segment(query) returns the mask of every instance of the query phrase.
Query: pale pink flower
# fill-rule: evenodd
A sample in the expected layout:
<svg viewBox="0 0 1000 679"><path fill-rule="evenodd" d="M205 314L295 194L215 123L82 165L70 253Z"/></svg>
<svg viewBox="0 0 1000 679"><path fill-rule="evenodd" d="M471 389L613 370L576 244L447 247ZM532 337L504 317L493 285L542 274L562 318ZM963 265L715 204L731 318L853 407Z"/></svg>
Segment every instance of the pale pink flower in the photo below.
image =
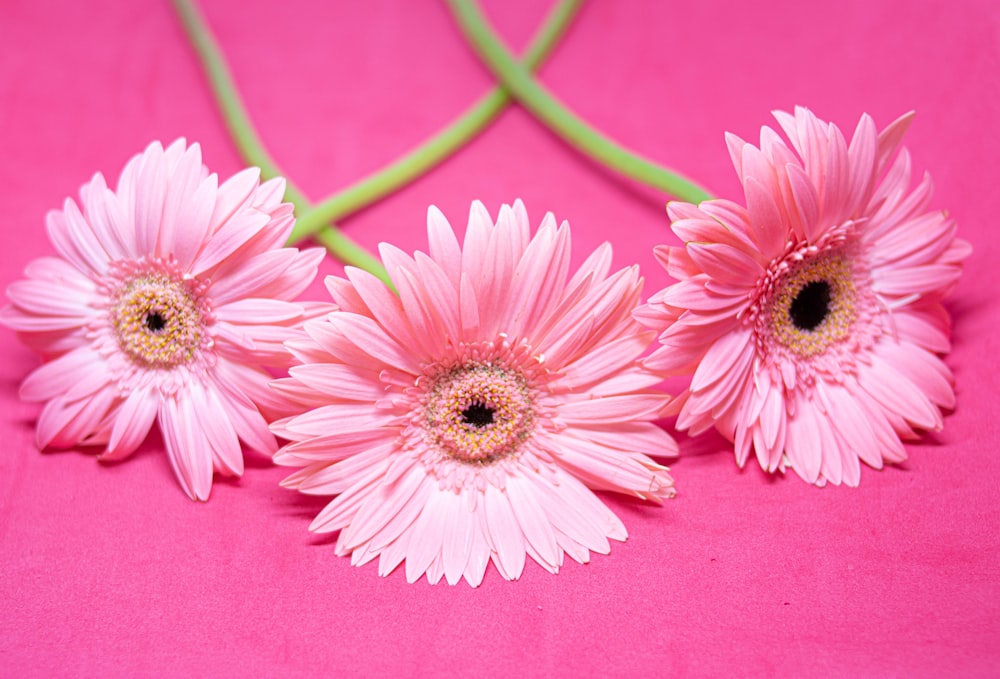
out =
<svg viewBox="0 0 1000 679"><path fill-rule="evenodd" d="M222 184L202 164L200 148L179 140L164 150L158 141L128 162L113 192L99 172L81 191L80 207L71 199L47 217L48 234L60 257L43 257L27 265L26 279L13 283L6 292L12 304L3 310L0 319L48 361L24 379L21 398L46 402L37 425L38 447L106 446L100 460L120 460L134 452L158 420L172 467L183 489L193 499L208 499L214 471L239 477L245 468L240 442L269 455L278 448L262 411L274 416L284 412L267 383L274 378L261 367L285 365L291 360L282 343L303 320L304 307L291 302L313 279L323 252L282 248L294 224L291 205L282 203L284 180L260 183L258 169L245 170Z"/></svg>
<svg viewBox="0 0 1000 679"><path fill-rule="evenodd" d="M910 156L898 145L913 116L905 115L878 134L870 116L863 115L849 144L835 125L822 122L806 109L797 108L794 114L774 113L792 148L768 127L762 129L760 149L728 134L729 151L744 187L747 208L727 200L669 204L672 227L686 247L658 247L656 256L679 282L654 295L639 317L662 330L660 348L649 358L649 366L676 375L693 374L689 389L671 406L679 412L677 426L697 434L713 426L735 443L736 459L742 467L752 446L763 469L772 472L790 467L808 482L858 485L861 460L875 468L907 457L900 439L942 428L942 410L954 407L953 376L937 355L949 351L949 320L941 299L955 285L970 247L955 237L955 224L944 212L928 210L932 189L928 176L912 191Z"/></svg>
<svg viewBox="0 0 1000 679"><path fill-rule="evenodd" d="M302 413L274 423L272 431L292 441L274 456L279 464L303 467L282 484L308 494L337 495L311 523L313 532L340 531L335 550L360 565L380 556L379 572L385 576L405 560L406 579L456 582L463 577L473 586L480 584L490 559L505 579L519 578L528 555L553 574L560 568L565 553L582 564L591 552L609 553L609 539L625 540L626 527L589 489L609 490L656 502L675 493L668 471L646 455L675 455L676 443L652 421L662 415L669 398L653 388L662 378L636 361L655 337L631 318L643 285L634 266L610 275L611 248L604 243L570 276L570 228L548 214L533 239L523 204L502 207L495 226L482 203L474 202L462 247L444 216L432 206L428 218L430 256L418 251L413 258L385 243L379 250L399 296L371 275L348 267L345 279L330 277L326 283L340 310L304 326L311 339L287 343L303 364L290 369L291 377L273 384L280 393L301 405Z"/></svg>

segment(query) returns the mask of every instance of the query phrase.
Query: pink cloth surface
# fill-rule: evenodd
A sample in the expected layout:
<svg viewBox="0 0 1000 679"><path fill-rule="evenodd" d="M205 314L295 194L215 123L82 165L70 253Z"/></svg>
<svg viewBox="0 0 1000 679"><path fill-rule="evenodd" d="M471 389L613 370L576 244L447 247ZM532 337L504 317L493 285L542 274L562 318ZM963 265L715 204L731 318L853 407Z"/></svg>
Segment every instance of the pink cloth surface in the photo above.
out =
<svg viewBox="0 0 1000 679"><path fill-rule="evenodd" d="M587 3L540 75L546 85L581 116L630 148L683 171L718 195L743 200L722 136L727 129L753 142L772 110L804 105L849 133L865 110L882 126L912 108L918 113L906 141L918 172L931 171L936 184L934 206L948 209L975 250L951 303L958 404L942 431L908 447L909 461L880 472L864 468L860 488L811 488L795 476L770 478L753 465L739 471L727 442L715 435L680 439L681 457L671 463L680 494L662 508L603 495L630 530L629 540L584 567L570 560L555 577L530 561L520 581L506 583L491 566L481 587L407 584L402 568L382 579L374 563L358 569L334 555L332 538L307 533L309 521L325 503L277 487L287 472L250 453L244 479L218 481L208 504L194 504L179 491L157 433L124 464L99 465L88 450L39 453L32 439L40 406L19 401L18 384L39 362L7 329L0 335L0 676L584 675L719 676L996 676L1000 671L1000 560L997 216L1000 210L1000 5L990 0L913 0L634 2L595 0ZM44 215L99 170L113 182L127 159L155 139L200 141L209 167L225 179L242 167L169 3L4 0L0 5L0 287L17 279L30 259L55 252L44 234ZM202 6L227 56L261 136L286 173L315 199L377 170L452 120L493 84L440 2L342 3L203 1ZM614 243L616 265L640 264L648 295L670 281L651 255L653 244L674 243L660 195L594 165L514 106L457 156L401 192L341 222L366 247L387 240L407 250L426 248L426 207L433 203L462 228L472 199L482 199L491 212L520 196L536 225L547 210L571 222L577 263L604 239ZM489 1L488 15L511 46L520 51L543 18L546 3ZM324 295L318 281L307 297Z"/></svg>

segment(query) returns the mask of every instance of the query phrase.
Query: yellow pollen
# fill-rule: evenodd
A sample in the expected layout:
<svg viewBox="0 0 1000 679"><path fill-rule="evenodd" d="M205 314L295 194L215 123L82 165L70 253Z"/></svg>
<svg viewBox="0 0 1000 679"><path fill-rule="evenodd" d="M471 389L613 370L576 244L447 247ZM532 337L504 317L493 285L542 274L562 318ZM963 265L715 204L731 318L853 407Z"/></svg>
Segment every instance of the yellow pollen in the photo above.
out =
<svg viewBox="0 0 1000 679"><path fill-rule="evenodd" d="M111 310L111 319L120 348L134 360L149 367L170 367L191 361L201 343L203 330L199 304L183 281L164 274L156 273L135 278L126 284L114 301Z"/></svg>
<svg viewBox="0 0 1000 679"><path fill-rule="evenodd" d="M808 357L822 352L829 346L847 336L856 316L855 302L856 292L849 261L835 253L802 262L796 266L777 283L777 292L771 300L769 318L770 334L780 343L798 355Z"/></svg>
<svg viewBox="0 0 1000 679"><path fill-rule="evenodd" d="M534 410L527 385L520 373L500 366L474 363L455 368L435 378L426 407L425 429L430 443L455 460L470 463L491 463L516 452L522 442L530 435L534 421Z"/></svg>

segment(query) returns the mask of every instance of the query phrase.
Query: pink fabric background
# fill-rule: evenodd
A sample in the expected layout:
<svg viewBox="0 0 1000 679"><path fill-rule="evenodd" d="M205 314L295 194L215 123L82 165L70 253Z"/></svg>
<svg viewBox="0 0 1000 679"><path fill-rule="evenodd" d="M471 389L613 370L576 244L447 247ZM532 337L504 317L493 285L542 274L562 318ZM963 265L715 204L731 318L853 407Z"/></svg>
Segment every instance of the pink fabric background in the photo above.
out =
<svg viewBox="0 0 1000 679"><path fill-rule="evenodd" d="M955 322L954 351L948 359L958 378L958 406L941 433L909 447L910 461L880 473L865 468L860 489L809 487L796 478L768 478L755 467L740 472L720 437L680 438L682 457L672 464L680 495L661 509L609 496L604 499L626 521L631 539L584 567L569 561L557 577L529 562L521 581L505 582L491 567L481 588L408 585L401 569L385 579L334 556L331 539L305 530L323 503L278 488L285 471L251 455L242 481L218 482L208 505L192 504L178 489L157 435L125 464L100 466L86 450L39 454L32 441L39 406L18 401L17 384L38 362L7 329L0 333L0 673L8 676L488 675L817 676L996 676L1000 669L1000 468L998 418L997 216L1000 212L1000 6L991 0L801 2L639 2L591 1L542 72L544 82L583 117L625 144L689 174L718 194L742 199L723 141L724 129L754 141L772 109L803 104L850 132L864 110L882 126L910 108L919 113L907 141L918 170L930 170L937 184L935 205L949 209L976 250L950 306ZM42 218L99 169L114 180L127 158L155 139L200 141L208 165L225 178L241 168L192 53L167 3L4 0L0 4L0 287L16 279L30 259L51 253ZM439 2L275 3L203 0L204 10L221 40L257 125L279 164L314 198L372 172L450 121L492 84ZM518 109L511 109L466 150L414 185L342 223L365 246L387 239L408 250L425 247L424 217L431 202L461 226L475 197L492 210L521 196L536 224L548 209L572 223L576 262L605 238L614 242L617 264L640 263L650 293L669 282L650 254L653 244L673 241L659 196L592 165ZM489 1L488 14L511 45L520 50L542 18L546 3Z"/></svg>

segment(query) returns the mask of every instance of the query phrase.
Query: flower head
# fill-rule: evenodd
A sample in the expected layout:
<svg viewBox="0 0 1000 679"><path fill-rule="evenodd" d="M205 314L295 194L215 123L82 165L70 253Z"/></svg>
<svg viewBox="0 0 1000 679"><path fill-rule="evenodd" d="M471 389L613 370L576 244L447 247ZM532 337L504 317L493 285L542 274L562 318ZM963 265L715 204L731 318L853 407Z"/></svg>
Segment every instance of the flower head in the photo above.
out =
<svg viewBox="0 0 1000 679"><path fill-rule="evenodd" d="M662 377L642 367L637 360L654 337L630 316L639 301L641 282L635 266L610 275L611 249L605 243L570 276L570 231L548 214L533 239L523 204L502 207L496 225L479 202L473 204L463 246L436 207L428 211L430 253L410 256L386 244L380 254L399 293L398 297L372 275L349 268L345 279L329 277L327 285L340 310L304 326L310 338L287 343L302 363L274 387L303 411L273 424L272 431L292 441L275 455L276 463L302 467L283 484L309 494L337 495L310 525L315 532L340 531L336 551L360 565L379 556L379 573L388 574L405 559L407 579L481 582L490 559L505 579L519 578L527 554L552 573L561 567L564 552L584 563L591 552L608 553L608 538L625 540L624 524L588 489L613 490L654 501L674 495L668 470L646 456L675 454L675 442L651 421L662 415L668 397L652 388Z"/></svg>
<svg viewBox="0 0 1000 679"><path fill-rule="evenodd" d="M673 229L686 246L657 248L658 259L679 282L654 295L638 317L661 330L661 346L648 360L651 367L676 375L693 374L690 388L671 405L679 412L678 427L697 434L713 426L735 443L737 461L742 467L752 446L762 467L771 472L789 467L810 483L859 484L861 460L875 468L906 458L900 438L916 437L916 430L939 430L942 425L942 408L954 407L953 376L937 355L949 349L949 321L941 300L955 284L970 246L955 237L955 223L942 212L927 211L932 191L929 177L910 191L911 157L898 147L912 116L903 116L878 134L870 117L863 115L849 144L836 126L821 121L800 107L793 114L774 113L792 148L768 127L763 128L759 149L729 134L726 141L745 190L746 208L728 200L709 200L698 205L671 203L668 210Z"/></svg>
<svg viewBox="0 0 1000 679"><path fill-rule="evenodd" d="M3 310L0 319L47 359L21 386L22 399L45 402L37 427L38 446L104 445L101 460L120 460L134 452L157 420L178 482L192 499L207 500L214 471L239 476L244 469L240 441L262 452L273 453L277 446L263 413L281 415L280 401L267 386L272 377L261 367L286 365L290 358L282 343L303 320L304 307L290 302L312 281L323 252L281 248L293 227L292 205L282 203L283 179L260 183L258 169L245 170L222 184L202 165L200 147L179 140L165 149L157 141L128 162L114 191L99 172L81 191L80 206L71 199L47 217L48 233L60 257L42 257L27 266L26 279L12 283L7 292L12 304Z"/></svg>

